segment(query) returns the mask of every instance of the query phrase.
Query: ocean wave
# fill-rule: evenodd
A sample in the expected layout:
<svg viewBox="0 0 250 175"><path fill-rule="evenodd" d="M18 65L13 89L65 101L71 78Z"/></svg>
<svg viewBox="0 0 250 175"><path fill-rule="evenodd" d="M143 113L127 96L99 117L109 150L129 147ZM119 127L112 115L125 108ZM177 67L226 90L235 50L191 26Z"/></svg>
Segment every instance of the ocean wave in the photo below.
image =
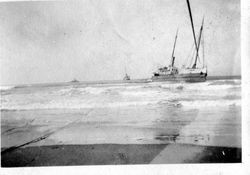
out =
<svg viewBox="0 0 250 175"><path fill-rule="evenodd" d="M143 90L145 91L122 91L118 93L123 96L128 96L141 97L145 98L146 97L152 97L152 98L160 94L160 92L156 90L145 90L147 91Z"/></svg>
<svg viewBox="0 0 250 175"><path fill-rule="evenodd" d="M62 96L82 95L104 95L111 94L130 95L134 96L145 95L148 93L146 92L154 91L156 91L151 88L146 87L148 86L138 85L134 85L136 86L113 86L107 87L109 86L104 87L100 86L101 87L96 86L78 87L69 87L58 90L57 89L50 92L50 94Z"/></svg>
<svg viewBox="0 0 250 175"><path fill-rule="evenodd" d="M223 90L229 90L235 88L241 88L241 85L239 84L235 85L227 84L222 84L218 85L214 84L215 85L211 85L208 83L205 83L201 84L188 84L183 87L188 90L203 91Z"/></svg>
<svg viewBox="0 0 250 175"><path fill-rule="evenodd" d="M138 101L118 102L91 102L71 101L64 101L66 102L60 101L52 101L46 104L39 103L35 103L26 105L6 105L1 107L1 111L8 111L35 110L63 109L80 109L99 108L111 108L124 107L137 106L150 105L157 104L158 101L153 101L149 100L151 101Z"/></svg>
<svg viewBox="0 0 250 175"><path fill-rule="evenodd" d="M61 96L65 96L82 95L89 94L98 95L103 93L107 90L105 88L93 87L66 87L68 88L64 88L59 90L54 90L49 93L51 94Z"/></svg>
<svg viewBox="0 0 250 175"><path fill-rule="evenodd" d="M215 107L232 106L241 106L241 100L239 99L230 100L222 99L218 100L220 99L216 100L202 100L190 101L192 100L188 101L180 101L180 103L183 107L196 108L200 108Z"/></svg>
<svg viewBox="0 0 250 175"><path fill-rule="evenodd" d="M26 88L26 87L30 87L33 85L14 85L12 86L0 86L0 91L7 91L15 89Z"/></svg>
<svg viewBox="0 0 250 175"><path fill-rule="evenodd" d="M200 107L215 106L240 105L240 81L235 81L239 83L233 84L230 82L229 84L217 83L219 81L208 81L201 83L182 83L158 82L135 84L121 84L113 86L103 85L94 86L86 85L63 86L35 88L29 88L26 90L1 91L1 100L0 109L5 110L21 110L44 109L75 109L88 108L117 107L121 107L141 105L163 105L175 107L191 107L198 108ZM10 86L2 89L11 89L17 86Z"/></svg>
<svg viewBox="0 0 250 175"><path fill-rule="evenodd" d="M100 108L113 108L124 107L139 106L162 105L170 107L176 107L195 108L199 109L200 108L215 107L238 106L242 105L241 104L241 100L239 99L234 99L226 100L228 99L200 100L178 100L172 99L168 100L164 99L156 99L154 100L150 99L144 100L140 99L142 100L128 101L119 101L113 102L115 101L99 100L64 100L66 101L60 100L53 100L49 102L45 103L20 104L2 104L1 107L1 111L18 110L34 110L41 109L39 110L48 109L77 109Z"/></svg>
<svg viewBox="0 0 250 175"><path fill-rule="evenodd" d="M220 80L212 81L209 83L209 87L211 85L240 85L241 84L241 80L237 79L233 80Z"/></svg>
<svg viewBox="0 0 250 175"><path fill-rule="evenodd" d="M4 91L12 89L16 87L17 86L0 86L0 91Z"/></svg>
<svg viewBox="0 0 250 175"><path fill-rule="evenodd" d="M160 88L164 89L173 90L183 90L185 87L185 85L181 84L162 84L164 85L160 85Z"/></svg>

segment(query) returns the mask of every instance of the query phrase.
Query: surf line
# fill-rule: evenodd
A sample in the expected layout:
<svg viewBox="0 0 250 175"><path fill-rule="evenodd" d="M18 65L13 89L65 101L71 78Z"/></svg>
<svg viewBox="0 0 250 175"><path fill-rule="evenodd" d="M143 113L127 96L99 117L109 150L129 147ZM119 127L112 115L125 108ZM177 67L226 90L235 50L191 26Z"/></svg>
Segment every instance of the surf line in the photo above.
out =
<svg viewBox="0 0 250 175"><path fill-rule="evenodd" d="M53 134L72 125L80 121L83 118L79 118L81 119L78 119L63 126L49 132L37 138L22 144L14 146L12 146L3 150L2 152L1 150L1 155L11 152L24 146L34 143L38 142L47 138ZM85 117L89 115L93 110L94 109L91 109L85 113L84 116Z"/></svg>

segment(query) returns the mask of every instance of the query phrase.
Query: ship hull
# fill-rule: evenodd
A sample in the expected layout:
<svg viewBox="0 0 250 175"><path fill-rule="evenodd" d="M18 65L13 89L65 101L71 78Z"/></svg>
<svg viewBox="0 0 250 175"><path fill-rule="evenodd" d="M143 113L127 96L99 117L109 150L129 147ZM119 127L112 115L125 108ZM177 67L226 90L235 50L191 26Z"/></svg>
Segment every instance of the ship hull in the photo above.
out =
<svg viewBox="0 0 250 175"><path fill-rule="evenodd" d="M152 77L152 81L177 81L194 82L205 82L206 80L207 75L205 74L195 73L191 73L193 74L182 74L168 75L164 75L154 76Z"/></svg>

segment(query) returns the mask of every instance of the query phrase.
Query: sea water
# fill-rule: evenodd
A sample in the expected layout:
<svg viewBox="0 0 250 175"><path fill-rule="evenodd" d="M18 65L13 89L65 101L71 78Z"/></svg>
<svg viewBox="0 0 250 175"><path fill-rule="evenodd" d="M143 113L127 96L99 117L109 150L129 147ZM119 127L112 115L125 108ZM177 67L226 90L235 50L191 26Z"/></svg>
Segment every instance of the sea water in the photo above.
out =
<svg viewBox="0 0 250 175"><path fill-rule="evenodd" d="M44 134L52 130L55 131L47 140L36 144L98 144L102 143L145 144L155 143L160 144L171 143L175 142L180 143L204 145L241 147L241 79L230 79L228 80L210 80L200 83L171 82L111 83L100 84L76 83L55 84L3 87L1 89L1 129L2 147L6 147L21 144Z"/></svg>

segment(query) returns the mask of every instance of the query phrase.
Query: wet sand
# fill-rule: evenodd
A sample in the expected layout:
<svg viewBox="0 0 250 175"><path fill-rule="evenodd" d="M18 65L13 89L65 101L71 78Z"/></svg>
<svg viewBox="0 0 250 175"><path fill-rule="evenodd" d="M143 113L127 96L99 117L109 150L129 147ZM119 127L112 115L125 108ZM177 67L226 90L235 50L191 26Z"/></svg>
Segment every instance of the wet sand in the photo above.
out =
<svg viewBox="0 0 250 175"><path fill-rule="evenodd" d="M102 117L97 109L86 118L81 117L85 111L74 114L65 112L62 117L60 110L58 115L53 111L46 111L49 113L37 113L40 111L31 111L5 112L1 120L1 167L49 166L88 165L110 165L133 164L159 164L182 163L241 163L241 141L240 126L238 115L238 108L230 107L225 111L231 111L221 115L211 115L206 111L201 111L196 115L192 112L185 115L176 115L177 110L175 109L175 115L166 116L165 121L164 119L153 121L148 120L147 115L135 116L140 122L131 122L133 116L129 121L127 115L116 119L116 110L114 109L114 118L108 117L111 119L121 120L121 122L114 122L114 120L101 120ZM39 117L33 118L38 115Z"/></svg>
<svg viewBox="0 0 250 175"><path fill-rule="evenodd" d="M201 146L177 144L172 145L160 144L93 144L91 145L62 145L42 146L38 146L21 148L2 154L1 159L2 167L13 167L36 166L56 166L79 165L110 165L133 164L147 164L184 163L241 163L241 149L239 148L220 147L208 146ZM181 150L185 150L186 153L191 151L190 155L183 155ZM166 154L165 149L169 149ZM177 150L175 146L179 147ZM158 159L159 163L156 159Z"/></svg>

